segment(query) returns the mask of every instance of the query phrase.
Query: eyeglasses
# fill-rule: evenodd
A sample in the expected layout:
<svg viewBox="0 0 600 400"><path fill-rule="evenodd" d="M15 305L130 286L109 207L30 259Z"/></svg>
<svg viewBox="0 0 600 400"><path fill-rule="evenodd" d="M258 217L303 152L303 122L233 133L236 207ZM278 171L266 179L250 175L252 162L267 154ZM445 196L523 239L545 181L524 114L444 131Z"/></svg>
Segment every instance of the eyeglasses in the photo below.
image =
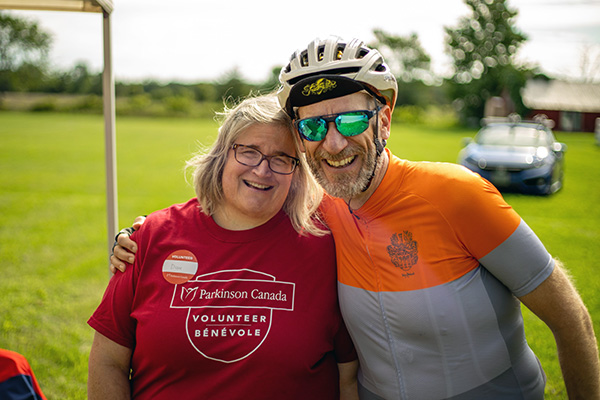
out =
<svg viewBox="0 0 600 400"><path fill-rule="evenodd" d="M348 137L354 136L362 133L369 127L369 120L376 114L377 110L358 110L335 114L320 116L298 120L294 124L302 137L308 141L320 141L324 139L328 131L328 122L335 122L336 128L343 136Z"/></svg>
<svg viewBox="0 0 600 400"><path fill-rule="evenodd" d="M300 160L298 159L284 154L267 156L256 149L245 145L238 144L234 144L230 147L234 150L234 155L237 162L243 165L253 167L259 166L262 162L262 161L266 159L269 167L275 173L286 175L293 173Z"/></svg>

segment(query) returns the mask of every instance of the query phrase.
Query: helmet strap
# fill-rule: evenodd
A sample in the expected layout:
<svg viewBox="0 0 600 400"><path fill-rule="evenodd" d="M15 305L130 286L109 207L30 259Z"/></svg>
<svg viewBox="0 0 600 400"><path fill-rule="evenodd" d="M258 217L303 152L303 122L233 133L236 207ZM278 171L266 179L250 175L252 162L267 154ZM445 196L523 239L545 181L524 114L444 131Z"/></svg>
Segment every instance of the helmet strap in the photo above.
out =
<svg viewBox="0 0 600 400"><path fill-rule="evenodd" d="M386 140L381 140L377 137L379 124L378 114L380 108L376 103L376 123L375 130L373 136L373 142L375 146L376 150L376 156L373 170L365 186L361 191L363 193L368 190L372 183L378 165L379 159L386 145ZM352 197L346 202L349 211L355 218L360 219L360 217L355 213L350 204L352 200Z"/></svg>
<svg viewBox="0 0 600 400"><path fill-rule="evenodd" d="M378 121L379 123L378 113L380 108L376 103L376 119L375 123L376 123L375 129L373 135L373 142L375 146L376 152L376 156L374 165L373 170L365 186L360 192L364 192L368 190L375 176L376 171L381 154L382 154L386 144L386 140L381 140L378 138L379 126Z"/></svg>

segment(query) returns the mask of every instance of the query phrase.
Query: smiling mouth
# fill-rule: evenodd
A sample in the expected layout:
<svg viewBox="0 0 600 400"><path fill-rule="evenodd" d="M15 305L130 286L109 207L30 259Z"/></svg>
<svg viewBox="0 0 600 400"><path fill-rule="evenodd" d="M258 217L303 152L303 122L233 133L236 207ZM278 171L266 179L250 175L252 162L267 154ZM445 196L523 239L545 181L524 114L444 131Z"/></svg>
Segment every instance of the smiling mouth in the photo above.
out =
<svg viewBox="0 0 600 400"><path fill-rule="evenodd" d="M326 159L324 160L327 165L334 168L342 168L347 166L351 164L356 158L355 154L354 156L348 157L341 160L330 160Z"/></svg>
<svg viewBox="0 0 600 400"><path fill-rule="evenodd" d="M264 185L257 183L244 180L245 185L251 188L259 190L265 191L269 190L273 188L273 186L270 186Z"/></svg>

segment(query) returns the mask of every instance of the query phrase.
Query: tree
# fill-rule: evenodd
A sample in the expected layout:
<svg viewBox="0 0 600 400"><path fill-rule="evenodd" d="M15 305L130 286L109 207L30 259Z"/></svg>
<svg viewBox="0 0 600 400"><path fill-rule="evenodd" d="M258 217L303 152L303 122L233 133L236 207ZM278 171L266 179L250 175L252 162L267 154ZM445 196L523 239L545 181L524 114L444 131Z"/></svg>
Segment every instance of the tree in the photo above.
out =
<svg viewBox="0 0 600 400"><path fill-rule="evenodd" d="M279 78L280 73L283 67L281 66L272 67L269 75L266 81L257 86L260 93L266 93L274 91L278 89L280 85Z"/></svg>
<svg viewBox="0 0 600 400"><path fill-rule="evenodd" d="M416 33L405 36L393 35L380 29L375 29L373 33L377 41L369 45L379 50L385 58L387 63L398 82L398 88L396 105L401 106L412 106L425 107L430 104L439 102L436 96L436 90L430 85L437 83L438 79L431 70L431 58L423 48Z"/></svg>
<svg viewBox="0 0 600 400"><path fill-rule="evenodd" d="M0 92L13 89L16 71L22 66L34 67L45 72L46 60L51 43L51 36L47 33L40 29L37 23L25 19L14 17L8 14L0 13Z"/></svg>
<svg viewBox="0 0 600 400"><path fill-rule="evenodd" d="M218 98L221 100L226 100L236 103L240 100L248 96L254 88L254 86L246 82L243 78L238 68L234 67L223 74L214 84Z"/></svg>
<svg viewBox="0 0 600 400"><path fill-rule="evenodd" d="M47 81L45 71L37 65L28 63L27 62L22 64L14 71L0 71L0 92L6 90L25 92L30 91L45 91ZM6 81L2 81L3 77L7 77Z"/></svg>
<svg viewBox="0 0 600 400"><path fill-rule="evenodd" d="M382 53L394 75L402 82L408 82L419 81L427 83L433 83L433 76L430 67L431 58L422 47L416 32L406 37L392 35L380 29L376 29L372 32L375 36L376 42L370 45L378 50Z"/></svg>
<svg viewBox="0 0 600 400"><path fill-rule="evenodd" d="M79 62L69 71L54 73L55 77L54 80L53 91L74 94L91 94L102 95L102 73L90 73L89 68L85 62Z"/></svg>
<svg viewBox="0 0 600 400"><path fill-rule="evenodd" d="M456 99L461 117L465 120L483 117L485 101L493 95L511 99L514 111L522 113L526 110L521 99L520 90L525 84L530 71L515 64L514 56L521 45L526 41L527 37L515 28L514 19L519 11L509 9L505 0L464 0L473 12L471 16L461 18L456 28L446 28L446 50L452 58L455 71L451 83L451 96Z"/></svg>
<svg viewBox="0 0 600 400"><path fill-rule="evenodd" d="M596 79L600 77L600 46L596 45L586 44L581 48L580 64L581 80L585 83L592 83L598 80Z"/></svg>

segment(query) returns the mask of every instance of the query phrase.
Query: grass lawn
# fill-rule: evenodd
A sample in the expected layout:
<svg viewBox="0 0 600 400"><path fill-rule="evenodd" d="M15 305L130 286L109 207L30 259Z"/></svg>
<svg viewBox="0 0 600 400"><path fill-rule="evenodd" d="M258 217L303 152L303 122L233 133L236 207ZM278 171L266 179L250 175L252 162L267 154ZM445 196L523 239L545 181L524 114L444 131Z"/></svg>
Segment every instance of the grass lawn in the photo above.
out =
<svg viewBox="0 0 600 400"><path fill-rule="evenodd" d="M103 124L101 116L66 114L0 112L0 305L0 347L20 352L28 358L48 399L82 399L86 397L87 363L93 332L85 322L100 300L108 279L108 261L105 253L106 223ZM565 188L551 197L534 197L506 194L506 199L539 235L551 253L565 262L594 318L594 329L600 333L600 280L592 271L600 249L600 147L595 146L592 134L559 133L558 139L567 143ZM184 162L198 147L198 140L208 146L216 135L216 124L213 120L120 118L117 122L118 179L120 226L129 226L134 217L190 198L195 194L183 177ZM455 162L462 137L474 135L475 131L398 124L394 126L388 146L400 157L416 160ZM538 355L548 376L547 399L566 399L552 335L546 327L525 309L526 328L530 345Z"/></svg>

